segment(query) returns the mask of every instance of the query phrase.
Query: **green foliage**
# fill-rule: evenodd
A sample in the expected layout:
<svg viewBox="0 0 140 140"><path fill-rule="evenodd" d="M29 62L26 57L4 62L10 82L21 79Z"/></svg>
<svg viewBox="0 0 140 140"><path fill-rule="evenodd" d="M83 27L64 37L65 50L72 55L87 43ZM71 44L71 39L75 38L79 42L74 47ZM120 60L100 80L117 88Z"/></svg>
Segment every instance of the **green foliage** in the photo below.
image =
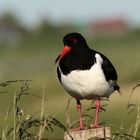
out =
<svg viewBox="0 0 140 140"><path fill-rule="evenodd" d="M44 108L43 104L42 107L40 111L38 111L31 115L27 114L25 109L22 107L20 103L23 96L27 96L30 95L30 90L28 84L29 80L9 80L11 81L7 81L0 84L0 86L5 87L10 85L14 83L20 83L20 89L16 93L14 96L14 101L9 105L5 118L5 125L3 129L2 138L2 140L11 139L15 140L18 139L22 140L25 139L31 139L35 140L35 139L39 140L43 139L44 136L47 131L54 131L54 127L58 127L66 131L66 127L57 119L53 116L42 114L43 111L44 113ZM13 114L13 125L9 127L6 126L10 125L7 123L7 121ZM41 118L35 117L39 112L41 114ZM41 98L42 102L44 102L45 98ZM32 94L33 95L35 96L36 95ZM38 96L37 96L35 97L40 97Z"/></svg>

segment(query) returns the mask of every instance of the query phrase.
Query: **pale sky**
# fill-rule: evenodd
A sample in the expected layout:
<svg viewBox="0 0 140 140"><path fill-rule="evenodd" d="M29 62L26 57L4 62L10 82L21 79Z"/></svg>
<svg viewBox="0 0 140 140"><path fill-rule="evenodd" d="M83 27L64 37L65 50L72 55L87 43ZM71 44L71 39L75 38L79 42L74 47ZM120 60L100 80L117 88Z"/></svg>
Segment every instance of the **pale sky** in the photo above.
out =
<svg viewBox="0 0 140 140"><path fill-rule="evenodd" d="M0 0L0 14L4 13L3 12L8 10L14 12L24 23L32 25L32 24L37 23L39 22L42 17L46 17L50 20L56 23L62 22L63 21L72 21L76 22L77 21L81 21L85 22L91 20L109 17L116 16L122 16L127 18L135 23L140 24L140 0Z"/></svg>

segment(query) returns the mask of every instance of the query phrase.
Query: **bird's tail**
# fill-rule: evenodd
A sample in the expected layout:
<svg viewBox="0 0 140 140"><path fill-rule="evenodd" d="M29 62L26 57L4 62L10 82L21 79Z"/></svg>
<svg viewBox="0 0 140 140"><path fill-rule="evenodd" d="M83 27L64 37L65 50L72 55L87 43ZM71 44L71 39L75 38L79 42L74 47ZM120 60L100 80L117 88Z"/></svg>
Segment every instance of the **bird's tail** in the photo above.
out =
<svg viewBox="0 0 140 140"><path fill-rule="evenodd" d="M122 96L121 89L120 91L120 86L119 85L115 85L114 88L114 90L118 91L121 96Z"/></svg>

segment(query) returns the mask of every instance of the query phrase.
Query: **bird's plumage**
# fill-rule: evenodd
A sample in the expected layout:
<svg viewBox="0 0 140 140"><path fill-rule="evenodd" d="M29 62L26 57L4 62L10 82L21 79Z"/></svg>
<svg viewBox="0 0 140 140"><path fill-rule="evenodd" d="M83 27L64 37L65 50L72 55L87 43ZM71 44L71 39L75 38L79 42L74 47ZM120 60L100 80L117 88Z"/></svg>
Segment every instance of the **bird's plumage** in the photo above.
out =
<svg viewBox="0 0 140 140"><path fill-rule="evenodd" d="M73 34L69 34L64 37L64 45L69 45L70 48L71 46L71 51L64 56L59 62L59 64L57 69L57 73L60 81L62 85L68 93L72 96L77 99L94 99L98 97L109 97L112 92L119 87L117 84L117 75L116 71L114 67L107 57L100 53L96 51L89 48L87 44L85 39L77 34L71 35ZM77 43L73 43L74 40ZM82 41L82 43L79 42Z"/></svg>
<svg viewBox="0 0 140 140"><path fill-rule="evenodd" d="M63 39L64 44L64 48L60 55L56 59L55 63L59 62L57 69L57 74L60 82L66 91L73 97L77 100L77 106L81 106L80 101L80 100L85 99L91 100L93 99L97 99L97 110L96 117L94 125L96 127L98 127L98 122L97 124L99 108L98 104L101 97L106 97L108 98L115 90L119 90L119 87L117 83L117 73L114 67L108 58L100 52L90 49L85 39L81 34L75 33L71 33L66 35ZM81 125L80 125L82 129L82 122L80 118ZM79 113L81 119L81 112L80 114Z"/></svg>

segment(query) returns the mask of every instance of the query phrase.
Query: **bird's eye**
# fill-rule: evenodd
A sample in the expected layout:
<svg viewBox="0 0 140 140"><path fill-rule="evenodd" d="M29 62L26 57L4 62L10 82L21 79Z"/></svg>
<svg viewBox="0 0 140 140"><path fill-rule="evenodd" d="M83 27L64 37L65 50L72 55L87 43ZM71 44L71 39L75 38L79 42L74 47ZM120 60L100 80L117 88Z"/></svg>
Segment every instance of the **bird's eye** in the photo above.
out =
<svg viewBox="0 0 140 140"><path fill-rule="evenodd" d="M77 43L79 41L75 38L73 38L71 39L73 43Z"/></svg>

